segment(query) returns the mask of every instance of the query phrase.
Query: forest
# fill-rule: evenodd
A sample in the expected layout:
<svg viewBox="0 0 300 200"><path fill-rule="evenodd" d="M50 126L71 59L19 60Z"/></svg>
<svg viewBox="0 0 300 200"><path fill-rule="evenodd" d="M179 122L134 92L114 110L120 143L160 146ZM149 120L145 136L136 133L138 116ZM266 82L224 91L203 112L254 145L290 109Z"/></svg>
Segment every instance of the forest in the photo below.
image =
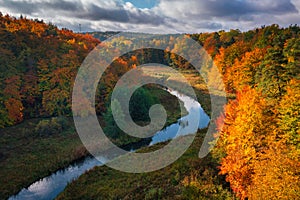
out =
<svg viewBox="0 0 300 200"><path fill-rule="evenodd" d="M297 24L285 28L275 25L264 26L245 32L239 30L221 31L211 33L185 34L201 45L212 58L218 69L207 72L210 84L218 89L219 83L214 81L218 74L222 74L228 101L217 121L215 146L207 158L199 160L195 153L196 147L192 146L184 157L172 166L156 173L137 175L127 175L101 167L92 170L67 186L66 190L57 199L88 198L95 198L108 190L94 189L105 184L94 179L101 179L103 173L108 174L104 179L112 185L115 177L131 194L126 197L124 191L113 191L107 199L124 198L151 199L165 199L173 197L179 199L300 199L300 33L300 28ZM0 14L0 150L0 164L1 168L0 185L0 198L6 198L36 180L88 154L79 142L72 124L72 110L71 105L72 89L78 69L87 55L103 40L118 32L76 33L70 30L57 28L54 24L48 24L40 20L31 20L24 17L17 18ZM115 126L109 102L111 93L119 78L128 71L142 64L153 62L163 63L182 72L192 84L197 94L205 96L199 100L205 111L210 114L211 107L207 95L207 89L200 76L197 80L190 78L198 76L192 65L178 55L163 51L149 49L132 52L116 59L107 70L99 82L96 100L96 109L100 123L104 124L110 138L119 146L137 141L127 137ZM64 151L65 155L76 152L79 156L59 157L48 172L33 168L34 175L26 180L19 181L17 177L11 178L6 172L15 173L13 169L17 161L12 161L12 156L18 154L18 148L24 144L19 142L55 140L69 139L73 146L72 152ZM155 86L147 85L136 92L131 105L131 114L136 123L144 123L149 121L147 114L151 105L161 102L174 112L168 111L169 123L177 119L176 112L179 105L165 101L172 98ZM134 180L140 178L150 181L140 183L141 193L137 194L137 186L132 186L127 180ZM153 43L168 43L173 40L171 34ZM203 129L197 135L196 145L202 141ZM165 174L167 181L157 181L160 174ZM89 191L74 192L83 186ZM59 135L66 130L74 135ZM43 155L39 155L34 158L36 164ZM190 161L188 168L183 164ZM171 45L168 49L177 48Z"/></svg>

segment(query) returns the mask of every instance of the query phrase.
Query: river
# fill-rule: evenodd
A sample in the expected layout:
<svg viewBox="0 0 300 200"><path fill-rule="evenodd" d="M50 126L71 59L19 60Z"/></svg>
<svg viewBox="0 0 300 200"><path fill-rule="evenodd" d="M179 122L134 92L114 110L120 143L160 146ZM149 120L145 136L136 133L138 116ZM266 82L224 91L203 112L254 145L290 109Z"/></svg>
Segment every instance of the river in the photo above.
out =
<svg viewBox="0 0 300 200"><path fill-rule="evenodd" d="M59 170L47 177L43 178L36 182L32 184L27 188L23 188L18 194L9 198L9 200L46 200L55 199L65 188L69 182L76 179L87 171L97 166L101 166L103 164L93 157L87 157L81 161L76 162L65 169ZM156 133L152 138L148 145L153 145L157 143L166 141L171 139L175 137L180 126L182 130L182 135L186 134L190 134L190 128L189 124L193 123L193 118L195 118L195 110L198 109L200 110L200 115L199 130L207 127L209 123L210 119L204 111L199 103L193 99L185 95L181 94L176 91L168 91L175 96L183 102L184 106L188 112L188 114L180 119L175 123ZM129 149L132 151L136 150L134 146Z"/></svg>

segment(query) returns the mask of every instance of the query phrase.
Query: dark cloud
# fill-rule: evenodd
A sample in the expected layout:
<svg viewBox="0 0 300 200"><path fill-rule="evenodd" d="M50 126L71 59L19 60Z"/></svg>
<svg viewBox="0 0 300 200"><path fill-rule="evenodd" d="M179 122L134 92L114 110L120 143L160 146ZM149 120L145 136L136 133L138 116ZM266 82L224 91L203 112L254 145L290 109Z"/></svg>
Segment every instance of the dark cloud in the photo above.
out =
<svg viewBox="0 0 300 200"><path fill-rule="evenodd" d="M257 6L253 6L256 8L257 13L262 13L262 12L266 14L283 14L294 13L298 13L298 11L296 7L291 1L292 0L281 1L283 0L275 0L271 1L267 1L267 3L264 3L264 1L261 1Z"/></svg>
<svg viewBox="0 0 300 200"><path fill-rule="evenodd" d="M245 16L261 14L267 14L274 15L290 13L298 13L298 11L294 4L290 0L284 1L281 0L265 1L265 4L264 1L242 0L220 0L216 1L199 1L199 7L203 7L203 11L209 16L220 17L227 18L233 20L238 20L245 17Z"/></svg>
<svg viewBox="0 0 300 200"><path fill-rule="evenodd" d="M42 8L48 9L50 8L56 10L71 11L75 12L82 11L82 8L83 6L81 2L79 2L71 1L73 2L61 0L51 0L51 2L41 3L39 3L39 6L44 7Z"/></svg>
<svg viewBox="0 0 300 200"><path fill-rule="evenodd" d="M129 22L129 17L127 12L120 6L117 8L110 9L108 8L102 8L94 4L89 4L91 5L88 5L87 9L85 9L80 12L74 13L74 17L77 17L82 19L95 20L93 21L99 20L103 20L119 22ZM73 13L69 13L72 15L73 15Z"/></svg>
<svg viewBox="0 0 300 200"><path fill-rule="evenodd" d="M93 21L103 20L126 23L141 24L150 24L155 25L164 24L165 22L165 18L167 17L157 15L153 12L149 10L142 10L132 7L125 7L121 5L116 6L116 7L111 9L109 8L103 8L98 6L94 4L92 4L87 7L87 9L83 11L76 14L74 16L82 19L95 20Z"/></svg>
<svg viewBox="0 0 300 200"><path fill-rule="evenodd" d="M8 9L14 12L30 15L34 12L37 11L37 5L35 4L30 3L26 1L7 1L1 0L0 2L0 6Z"/></svg>
<svg viewBox="0 0 300 200"><path fill-rule="evenodd" d="M243 16L247 15L266 14L272 14L270 15L276 14L297 13L298 11L296 7L288 0L289 1L275 0L271 1L267 1L267 3L264 3L264 1L260 1L260 3L255 3L252 1L229 0L224 0L222 1L216 1L207 5L207 8L211 10L215 16L219 16L223 17L230 16Z"/></svg>
<svg viewBox="0 0 300 200"><path fill-rule="evenodd" d="M129 17L131 23L144 24L149 24L156 25L165 24L166 22L166 17L159 16L151 12L147 12L139 10L137 10L137 12L128 13Z"/></svg>
<svg viewBox="0 0 300 200"><path fill-rule="evenodd" d="M226 17L230 16L243 15L251 13L255 11L255 9L246 2L245 1L231 0L223 0L219 1L203 1L203 4L199 6L202 6L209 16Z"/></svg>
<svg viewBox="0 0 300 200"><path fill-rule="evenodd" d="M184 1L178 0L161 0L159 5L162 10L166 10L170 5L170 11L166 13L174 13L173 17L180 16L180 17L189 18L201 17L203 19L210 19L214 17L227 19L237 21L243 18L251 18L247 16L253 15L266 14L274 15L278 15L294 13L298 13L298 11L294 4L289 0L284 1L280 0L242 0L188 0Z"/></svg>
<svg viewBox="0 0 300 200"><path fill-rule="evenodd" d="M22 1L0 1L0 6L7 8L12 11L24 14L31 15L34 13L38 13L42 10L46 10L67 11L71 11L75 12L77 11L81 11L80 9L83 5L79 2L73 2L62 0L53 0L50 2L32 2L24 0L20 0Z"/></svg>

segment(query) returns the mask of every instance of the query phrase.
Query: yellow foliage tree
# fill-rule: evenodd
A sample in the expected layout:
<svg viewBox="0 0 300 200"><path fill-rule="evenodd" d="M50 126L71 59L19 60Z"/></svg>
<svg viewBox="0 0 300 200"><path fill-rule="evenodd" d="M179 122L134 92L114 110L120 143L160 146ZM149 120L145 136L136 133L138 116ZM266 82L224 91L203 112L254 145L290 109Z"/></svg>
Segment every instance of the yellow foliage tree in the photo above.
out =
<svg viewBox="0 0 300 200"><path fill-rule="evenodd" d="M219 155L221 158L220 174L226 175L226 180L231 183L231 187L238 197L245 199L248 195L248 188L252 183L252 175L254 172L254 165L256 162L258 152L262 151L265 145L265 136L268 131L270 119L266 116L265 112L268 106L259 93L255 90L248 87L241 92L237 94L237 99L229 103L225 108L224 123L219 132L220 137L217 143L217 147L214 153Z"/></svg>

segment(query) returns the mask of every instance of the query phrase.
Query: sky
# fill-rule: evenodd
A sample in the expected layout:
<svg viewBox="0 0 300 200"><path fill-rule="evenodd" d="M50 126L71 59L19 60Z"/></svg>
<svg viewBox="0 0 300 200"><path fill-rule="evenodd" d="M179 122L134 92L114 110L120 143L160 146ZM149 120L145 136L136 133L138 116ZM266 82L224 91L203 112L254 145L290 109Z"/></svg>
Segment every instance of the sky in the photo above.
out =
<svg viewBox="0 0 300 200"><path fill-rule="evenodd" d="M239 29L242 31L261 27L263 25L278 24L281 26L286 27L292 24L300 24L300 0L0 0L0 12L17 17L21 15L28 17L26 18L42 19L46 22L50 22L61 28L67 28L77 32L81 23L81 30L85 32L90 31L122 31L135 32L158 33L190 33L211 32L221 30Z"/></svg>

